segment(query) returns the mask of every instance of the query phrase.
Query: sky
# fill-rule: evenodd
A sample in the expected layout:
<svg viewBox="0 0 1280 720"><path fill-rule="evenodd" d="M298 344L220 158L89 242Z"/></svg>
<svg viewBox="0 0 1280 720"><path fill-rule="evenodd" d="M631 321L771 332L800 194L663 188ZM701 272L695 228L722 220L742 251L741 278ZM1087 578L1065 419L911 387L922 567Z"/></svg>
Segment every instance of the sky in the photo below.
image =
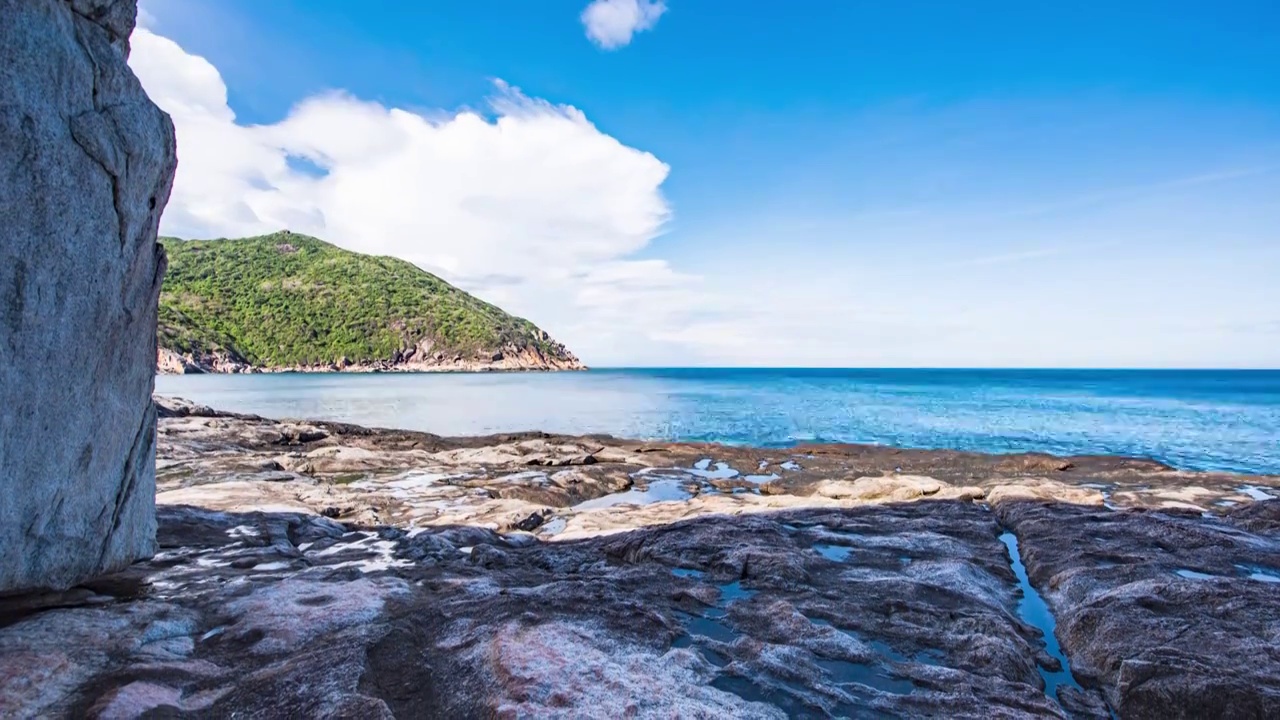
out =
<svg viewBox="0 0 1280 720"><path fill-rule="evenodd" d="M1270 1L1065 3L830 0L784 3L749 0L482 0L405 3L388 0L143 0L129 60L147 92L175 120L180 167L161 233L191 238L241 237L289 228L359 252L398 256L541 326L593 366L1062 367L1280 367L1280 4Z"/></svg>

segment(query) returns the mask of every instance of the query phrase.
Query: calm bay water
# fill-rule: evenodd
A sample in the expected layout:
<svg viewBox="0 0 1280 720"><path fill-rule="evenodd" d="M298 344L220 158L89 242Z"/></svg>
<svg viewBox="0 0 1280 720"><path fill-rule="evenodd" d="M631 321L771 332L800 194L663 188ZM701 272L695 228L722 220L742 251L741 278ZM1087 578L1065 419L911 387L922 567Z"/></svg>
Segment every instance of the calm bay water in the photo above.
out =
<svg viewBox="0 0 1280 720"><path fill-rule="evenodd" d="M156 392L184 397L216 408L277 417L319 418L456 435L528 430L776 446L812 441L839 441L994 452L1043 451L1060 454L1105 453L1153 457L1183 468L1280 474L1280 371L915 370L740 369L630 369L550 374L298 374L159 376Z"/></svg>

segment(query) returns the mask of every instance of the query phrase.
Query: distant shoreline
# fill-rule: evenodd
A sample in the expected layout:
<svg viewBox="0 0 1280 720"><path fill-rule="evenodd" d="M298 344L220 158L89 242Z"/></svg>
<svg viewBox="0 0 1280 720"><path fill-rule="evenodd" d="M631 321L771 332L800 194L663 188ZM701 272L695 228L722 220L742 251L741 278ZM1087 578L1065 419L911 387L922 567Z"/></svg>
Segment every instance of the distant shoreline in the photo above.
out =
<svg viewBox="0 0 1280 720"><path fill-rule="evenodd" d="M325 374L342 375L393 374L489 374L495 373L516 374L527 373L531 374L573 372L585 372L593 369L586 366L567 368L507 368L486 366L474 368L415 367L367 368L254 368L234 371L202 370L183 372L173 372L157 371L156 376L211 375L321 375Z"/></svg>
<svg viewBox="0 0 1280 720"><path fill-rule="evenodd" d="M497 354L490 359L466 359L459 357L435 360L430 362L396 361L353 362L346 360L316 365L265 366L252 364L237 356L233 357L221 353L198 357L160 347L157 356L157 375L196 375L200 374L229 375L243 374L324 373L368 374L373 373L425 373L550 372L587 370L586 366L572 356L562 359L546 356L540 353L525 353Z"/></svg>

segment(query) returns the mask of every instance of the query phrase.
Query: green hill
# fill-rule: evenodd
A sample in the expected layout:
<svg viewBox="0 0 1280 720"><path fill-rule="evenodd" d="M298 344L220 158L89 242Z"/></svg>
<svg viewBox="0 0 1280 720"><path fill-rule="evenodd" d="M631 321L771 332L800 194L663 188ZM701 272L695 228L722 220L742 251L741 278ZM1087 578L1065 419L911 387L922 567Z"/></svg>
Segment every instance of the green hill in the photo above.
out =
<svg viewBox="0 0 1280 720"><path fill-rule="evenodd" d="M235 240L189 241L163 237L170 264L160 296L158 337L162 370L173 371L176 355L188 371L238 371L255 368L360 369L573 369L581 366L572 354L529 321L509 315L403 260L352 253L314 238L287 232Z"/></svg>

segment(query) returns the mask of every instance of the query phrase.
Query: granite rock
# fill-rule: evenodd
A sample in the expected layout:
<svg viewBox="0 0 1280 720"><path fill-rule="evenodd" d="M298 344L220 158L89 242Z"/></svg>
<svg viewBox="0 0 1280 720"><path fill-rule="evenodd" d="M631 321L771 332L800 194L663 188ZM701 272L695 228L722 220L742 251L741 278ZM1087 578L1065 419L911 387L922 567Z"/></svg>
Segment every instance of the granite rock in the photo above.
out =
<svg viewBox="0 0 1280 720"><path fill-rule="evenodd" d="M125 62L137 8L134 0L0 0L0 207L0 480L0 592L32 588L64 588L98 573L119 569L154 552L154 410L150 396L154 382L156 303L166 263L156 237L160 214L168 198L176 161L173 127L168 117L149 100Z"/></svg>

